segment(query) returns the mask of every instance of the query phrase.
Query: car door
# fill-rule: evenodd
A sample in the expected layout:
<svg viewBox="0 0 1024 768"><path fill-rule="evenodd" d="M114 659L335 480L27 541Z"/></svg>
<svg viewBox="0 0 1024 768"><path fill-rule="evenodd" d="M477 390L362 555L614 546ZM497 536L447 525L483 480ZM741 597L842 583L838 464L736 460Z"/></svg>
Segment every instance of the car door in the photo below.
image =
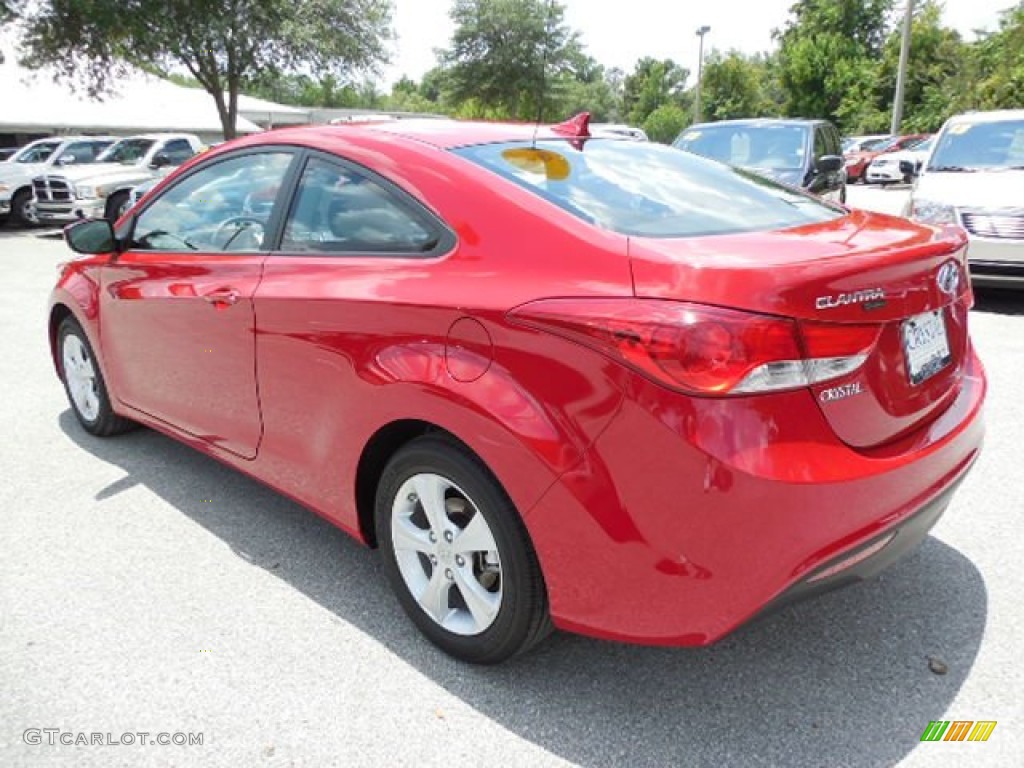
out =
<svg viewBox="0 0 1024 768"><path fill-rule="evenodd" d="M279 195L296 154L288 148L263 148L213 158L174 182L128 222L130 245L103 269L101 299L101 341L106 361L114 377L116 395L123 403L217 447L248 459L257 454L262 428L256 381L253 299L265 259L264 236L275 223Z"/></svg>
<svg viewBox="0 0 1024 768"><path fill-rule="evenodd" d="M314 153L305 164L284 224L279 247L269 254L255 299L260 396L266 431L259 459L276 486L319 509L338 509L348 477L340 477L338 468L355 464L360 447L351 438L352 424L364 418L368 409L373 409L374 372L397 347L407 346L416 360L430 361L444 358L424 346L420 334L444 337L454 317L440 318L414 301L402 300L429 292L430 263L455 246L455 237L434 215L410 195L366 168L333 156Z"/></svg>

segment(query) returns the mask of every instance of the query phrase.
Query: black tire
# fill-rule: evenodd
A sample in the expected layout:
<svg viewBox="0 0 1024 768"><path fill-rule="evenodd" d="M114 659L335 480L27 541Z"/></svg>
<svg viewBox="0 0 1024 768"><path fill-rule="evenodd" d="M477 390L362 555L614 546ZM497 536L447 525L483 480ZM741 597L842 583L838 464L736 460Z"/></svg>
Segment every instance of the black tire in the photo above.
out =
<svg viewBox="0 0 1024 768"><path fill-rule="evenodd" d="M60 361L61 377L68 400L77 419L83 428L92 435L104 437L123 433L137 427L135 423L116 414L111 407L109 396L101 370L88 339L81 326L74 318L69 316L63 320L59 327L57 338L58 361ZM72 394L68 376L65 371L65 347L71 337L77 339L92 365L95 374L92 391L98 404L94 415L85 414Z"/></svg>
<svg viewBox="0 0 1024 768"><path fill-rule="evenodd" d="M12 199L11 205L10 220L15 226L26 227L34 226L38 223L38 219L35 214L33 208L33 195L31 191L27 189L22 189L15 193Z"/></svg>
<svg viewBox="0 0 1024 768"><path fill-rule="evenodd" d="M105 211L105 218L113 224L119 219L126 205L130 203L128 191L121 191L109 196Z"/></svg>
<svg viewBox="0 0 1024 768"><path fill-rule="evenodd" d="M376 494L375 521L385 574L405 612L429 640L448 654L463 661L479 664L496 664L529 649L552 631L544 582L534 550L518 512L496 479L478 458L455 441L436 436L425 436L411 441L394 455L382 474ZM482 515L497 547L501 591L500 604L491 624L477 634L460 634L443 627L420 606L403 577L393 545L392 520L395 503L404 486L413 476L437 475L464 492L476 514ZM462 594L452 597L458 588L449 585L444 601L449 610ZM435 561L433 568L444 567Z"/></svg>

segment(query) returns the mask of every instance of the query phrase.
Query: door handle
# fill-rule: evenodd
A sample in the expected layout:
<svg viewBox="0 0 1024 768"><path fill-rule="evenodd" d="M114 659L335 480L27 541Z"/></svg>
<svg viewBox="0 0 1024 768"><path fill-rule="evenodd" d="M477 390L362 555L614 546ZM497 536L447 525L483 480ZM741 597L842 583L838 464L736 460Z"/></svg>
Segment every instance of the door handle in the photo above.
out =
<svg viewBox="0 0 1024 768"><path fill-rule="evenodd" d="M225 288L213 291L203 296L204 300L213 305L219 308L234 305L238 300L240 296L239 292L235 289L231 288Z"/></svg>

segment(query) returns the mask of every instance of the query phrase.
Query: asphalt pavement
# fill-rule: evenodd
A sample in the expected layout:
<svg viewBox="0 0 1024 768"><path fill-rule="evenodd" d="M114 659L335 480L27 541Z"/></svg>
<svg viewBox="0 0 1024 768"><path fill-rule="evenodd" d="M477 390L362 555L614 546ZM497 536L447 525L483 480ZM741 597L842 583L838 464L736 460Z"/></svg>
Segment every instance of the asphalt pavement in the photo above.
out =
<svg viewBox="0 0 1024 768"><path fill-rule="evenodd" d="M559 766L1012 766L1024 755L1024 533L1024 397L1024 295L982 293L972 317L974 338L989 371L988 436L983 456L920 551L870 582L789 608L705 649L643 648L557 634L537 650L499 668L472 668L444 657L417 634L386 587L377 558L315 515L214 461L147 429L104 441L84 434L72 417L50 362L45 329L46 296L68 251L59 240L0 230L0 426L0 738L0 766ZM921 743L920 737L931 720L994 720L998 723L987 743ZM899 210L903 191L854 188L851 204ZM203 744L149 744L164 733L170 741L201 733ZM98 734L102 744L66 745L81 734Z"/></svg>

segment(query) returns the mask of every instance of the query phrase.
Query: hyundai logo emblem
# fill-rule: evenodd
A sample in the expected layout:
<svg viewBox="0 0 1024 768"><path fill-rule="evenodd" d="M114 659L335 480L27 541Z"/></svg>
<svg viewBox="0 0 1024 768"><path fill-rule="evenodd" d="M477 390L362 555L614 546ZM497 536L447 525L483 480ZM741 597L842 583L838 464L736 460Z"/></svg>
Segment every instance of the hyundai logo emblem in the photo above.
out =
<svg viewBox="0 0 1024 768"><path fill-rule="evenodd" d="M946 294L953 295L956 293L959 286L960 276L959 268L955 262L949 261L941 266L936 276L936 280L939 290Z"/></svg>

